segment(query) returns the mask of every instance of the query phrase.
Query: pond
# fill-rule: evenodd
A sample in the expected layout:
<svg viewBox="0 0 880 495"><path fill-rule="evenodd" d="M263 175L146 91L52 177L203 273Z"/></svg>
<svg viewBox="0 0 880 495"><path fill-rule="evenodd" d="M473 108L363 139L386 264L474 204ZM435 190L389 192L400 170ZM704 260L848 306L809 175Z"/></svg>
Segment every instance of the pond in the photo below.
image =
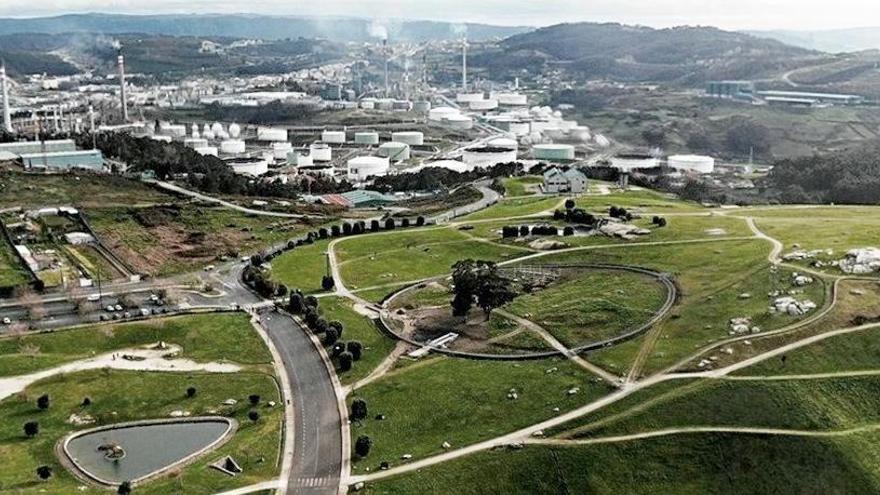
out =
<svg viewBox="0 0 880 495"><path fill-rule="evenodd" d="M137 482L157 475L220 445L236 427L234 421L219 416L184 420L160 420L112 425L74 433L65 441L63 449L68 458L80 472L90 479L105 484L114 485L126 481Z"/></svg>

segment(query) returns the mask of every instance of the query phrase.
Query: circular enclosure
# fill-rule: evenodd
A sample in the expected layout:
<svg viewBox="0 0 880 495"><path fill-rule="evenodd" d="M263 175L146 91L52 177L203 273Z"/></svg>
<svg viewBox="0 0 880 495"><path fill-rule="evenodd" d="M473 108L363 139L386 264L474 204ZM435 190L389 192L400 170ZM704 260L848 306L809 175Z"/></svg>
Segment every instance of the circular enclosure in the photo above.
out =
<svg viewBox="0 0 880 495"><path fill-rule="evenodd" d="M408 286L385 299L380 320L385 330L400 340L431 351L454 356L502 360L544 358L561 354L554 341L575 352L581 352L609 347L631 339L646 331L670 311L677 297L677 287L667 275L639 267L599 264L553 265L519 265L499 266L499 273L512 281L519 295L510 303L487 314L475 307L466 318L453 316L450 304L452 297L447 276Z"/></svg>

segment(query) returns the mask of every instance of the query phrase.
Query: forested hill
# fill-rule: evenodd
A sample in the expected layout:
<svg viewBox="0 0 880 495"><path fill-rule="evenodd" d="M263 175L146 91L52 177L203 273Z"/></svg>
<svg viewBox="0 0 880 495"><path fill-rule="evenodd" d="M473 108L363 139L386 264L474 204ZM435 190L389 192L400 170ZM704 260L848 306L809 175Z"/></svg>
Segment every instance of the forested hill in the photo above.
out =
<svg viewBox="0 0 880 495"><path fill-rule="evenodd" d="M509 62L515 67L525 59L532 62L556 65L591 78L613 78L622 80L700 82L710 79L749 79L768 73L775 73L787 67L796 66L801 60L821 56L819 52L787 45L778 41L707 27L681 27L662 29L607 23L575 23L556 25L513 36L501 42L501 53L480 60L482 64L502 66Z"/></svg>

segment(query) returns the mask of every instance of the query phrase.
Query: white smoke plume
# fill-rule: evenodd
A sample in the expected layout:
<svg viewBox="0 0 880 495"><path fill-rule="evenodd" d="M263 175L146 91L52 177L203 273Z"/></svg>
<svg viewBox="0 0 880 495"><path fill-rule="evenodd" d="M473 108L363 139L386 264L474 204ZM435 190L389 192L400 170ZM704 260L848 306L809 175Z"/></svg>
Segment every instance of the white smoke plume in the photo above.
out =
<svg viewBox="0 0 880 495"><path fill-rule="evenodd" d="M388 28L384 24L377 20L373 20L368 28L368 32L371 37L380 39L381 40L388 40Z"/></svg>
<svg viewBox="0 0 880 495"><path fill-rule="evenodd" d="M455 24L451 24L450 28L453 34L458 37L466 37L468 33L468 29L466 24L460 23Z"/></svg>

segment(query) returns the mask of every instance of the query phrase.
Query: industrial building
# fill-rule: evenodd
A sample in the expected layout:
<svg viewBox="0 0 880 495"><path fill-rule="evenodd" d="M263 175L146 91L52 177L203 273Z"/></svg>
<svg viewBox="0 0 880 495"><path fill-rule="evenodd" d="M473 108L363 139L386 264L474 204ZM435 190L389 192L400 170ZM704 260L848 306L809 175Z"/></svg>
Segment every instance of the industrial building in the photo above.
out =
<svg viewBox="0 0 880 495"><path fill-rule="evenodd" d="M724 99L747 100L752 100L755 92L754 85L751 81L745 81L730 80L726 81L711 81L706 84L706 95L710 97Z"/></svg>
<svg viewBox="0 0 880 495"><path fill-rule="evenodd" d="M354 190L339 194L331 194L323 195L321 198L324 203L337 205L345 207L352 207L356 208L385 206L393 203L398 200L394 197L371 190Z"/></svg>
<svg viewBox="0 0 880 495"><path fill-rule="evenodd" d="M76 151L76 146L73 140L69 139L61 139L59 140L29 141L10 142L6 143L0 143L0 153L4 152L16 155L40 153L43 152L51 153L56 152L67 152Z"/></svg>
<svg viewBox="0 0 880 495"><path fill-rule="evenodd" d="M235 173L243 175L248 175L256 177L266 174L268 171L268 162L262 158L239 158L237 159L231 159L226 161L227 165L229 165Z"/></svg>
<svg viewBox="0 0 880 495"><path fill-rule="evenodd" d="M366 180L370 177L379 176L383 176L387 174L390 168L390 163L388 157L366 156L358 156L347 161L347 176L350 181L355 182L362 182Z"/></svg>
<svg viewBox="0 0 880 495"><path fill-rule="evenodd" d="M557 167L552 167L544 172L543 177L543 188L545 193L569 193L578 194L586 191L588 184L588 180L586 176L575 168L570 168L564 171Z"/></svg>
<svg viewBox="0 0 880 495"><path fill-rule="evenodd" d="M100 150L74 150L72 151L61 151L41 153L27 153L19 155L23 166L28 169L35 168L66 169L82 168L100 171L104 169L104 161L103 156Z"/></svg>
<svg viewBox="0 0 880 495"><path fill-rule="evenodd" d="M695 155L673 155L668 157L667 161L667 165L672 168L684 172L691 172L701 174L710 174L714 171L715 165L715 159L709 156Z"/></svg>
<svg viewBox="0 0 880 495"><path fill-rule="evenodd" d="M865 98L859 95L811 92L791 91L783 91L770 90L766 91L760 91L756 94L769 103L786 104L802 106L814 106L834 104L835 105L859 105L864 103Z"/></svg>

